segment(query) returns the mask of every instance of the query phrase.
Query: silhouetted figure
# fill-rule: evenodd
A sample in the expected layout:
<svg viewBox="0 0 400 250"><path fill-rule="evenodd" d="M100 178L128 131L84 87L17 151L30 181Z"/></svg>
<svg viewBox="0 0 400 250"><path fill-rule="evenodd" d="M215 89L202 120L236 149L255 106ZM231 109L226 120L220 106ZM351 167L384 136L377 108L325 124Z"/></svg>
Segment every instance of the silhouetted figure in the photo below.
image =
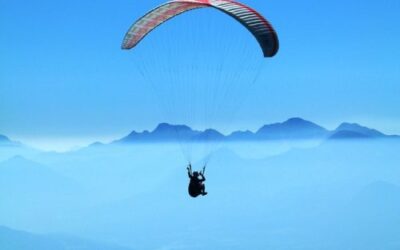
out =
<svg viewBox="0 0 400 250"><path fill-rule="evenodd" d="M189 188L188 186L189 195L194 198L200 195L205 196L203 195L207 195L207 192L205 192L205 186L203 182L207 180L206 179L204 176L205 167L204 166L203 171L199 172L195 171L196 172L192 172L192 167L190 163L188 167L187 166L188 174L188 175L190 179Z"/></svg>

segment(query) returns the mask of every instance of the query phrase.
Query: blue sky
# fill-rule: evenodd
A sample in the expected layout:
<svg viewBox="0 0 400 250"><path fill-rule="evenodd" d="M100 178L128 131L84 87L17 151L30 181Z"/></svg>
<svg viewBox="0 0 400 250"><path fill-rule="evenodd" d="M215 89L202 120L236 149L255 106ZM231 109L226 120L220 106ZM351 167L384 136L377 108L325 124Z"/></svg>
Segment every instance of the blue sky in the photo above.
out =
<svg viewBox="0 0 400 250"><path fill-rule="evenodd" d="M134 53L119 50L123 36L132 22L147 11L163 1L100 1L92 2L72 0L12 1L0 0L0 133L28 143L46 148L54 148L77 145L95 140L110 140L128 133L132 130L152 129L161 119L152 88L138 82L140 77L135 69ZM343 121L358 122L387 132L400 134L400 45L400 2L396 0L377 1L365 0L343 1L274 1L248 0L244 1L264 14L272 23L279 34L281 49L276 57L267 61L258 80L246 95L246 100L238 112L235 127L255 129L266 123L284 120L294 116L308 119L332 129ZM166 48L165 44L157 48L157 38L166 35L167 28L142 41L148 43L138 48L145 54L154 51L159 53ZM173 32L173 39L185 39L185 31L179 28L180 21L176 21L167 27ZM232 21L232 27L226 28L226 37L240 37L242 31ZM221 14L214 17L214 21L224 22L230 18ZM189 20L191 14L187 13L184 20ZM170 65L180 65L178 59ZM211 55L210 60L218 60ZM247 37L238 40L247 41ZM175 112L180 112L178 105Z"/></svg>

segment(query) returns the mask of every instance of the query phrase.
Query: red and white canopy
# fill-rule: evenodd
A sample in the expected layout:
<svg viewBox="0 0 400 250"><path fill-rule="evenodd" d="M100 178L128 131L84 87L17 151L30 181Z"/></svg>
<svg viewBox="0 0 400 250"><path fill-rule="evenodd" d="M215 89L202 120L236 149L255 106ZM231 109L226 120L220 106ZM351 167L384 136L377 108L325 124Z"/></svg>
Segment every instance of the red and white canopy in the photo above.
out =
<svg viewBox="0 0 400 250"><path fill-rule="evenodd" d="M183 13L194 9L211 7L221 11L233 17L242 24L254 35L261 47L265 57L273 57L278 51L279 47L279 43L277 35L271 24L260 14L253 9L241 3L231 0L175 0L164 4L154 9L135 22L128 31L124 39L122 46L123 49L130 49L134 47L148 34L158 26L176 16Z"/></svg>

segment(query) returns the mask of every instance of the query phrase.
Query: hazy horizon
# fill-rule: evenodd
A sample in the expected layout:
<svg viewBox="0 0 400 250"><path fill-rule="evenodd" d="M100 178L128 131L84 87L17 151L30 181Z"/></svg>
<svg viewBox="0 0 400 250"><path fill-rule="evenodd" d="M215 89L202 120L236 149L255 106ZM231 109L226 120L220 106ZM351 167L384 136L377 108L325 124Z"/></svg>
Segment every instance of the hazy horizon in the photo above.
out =
<svg viewBox="0 0 400 250"><path fill-rule="evenodd" d="M208 196L194 199L187 195L188 178L186 172L186 160L182 157L178 144L141 144L98 147L63 154L20 152L20 156L0 160L0 192L2 199L0 207L0 225L41 235L41 247L31 244L29 250L44 249L81 249L79 242L73 242L74 237L107 244L111 250L113 246L123 246L129 249L235 249L239 250L272 248L285 250L294 249L327 249L332 250L349 248L359 250L398 249L400 194L398 140L387 141L371 140L347 140L312 144L286 141L226 145L216 152L206 170ZM32 239L31 235L20 235L15 245L9 241L10 234L0 230L0 248L6 246L17 246ZM51 247L55 238L47 235L69 236L60 247ZM202 161L195 160L192 165L196 169L202 168ZM27 248L4 248L14 250ZM100 247L84 248L96 250Z"/></svg>
<svg viewBox="0 0 400 250"><path fill-rule="evenodd" d="M153 127L153 128L141 130L131 130L123 134L94 137L51 137L48 138L44 137L32 138L28 137L20 138L14 138L4 134L6 136L13 141L19 142L25 145L36 149L45 151L66 152L80 149L88 146L94 143L101 142L99 143L107 144L120 139L127 136L132 132L135 131L140 133L146 131L153 131L160 123ZM263 126L268 125L267 123L255 129L241 128L243 129L233 129L229 131L220 130L213 128L220 132L226 136L236 131L247 131L255 132ZM335 130L341 123L337 124L339 125L329 127L321 126L329 131ZM396 134L390 134L376 128L366 126L371 129L375 129L387 135L398 135ZM193 128L191 129L203 131L210 127L198 128ZM281 123L286 121L277 121L272 123ZM359 125L364 126L366 124L361 124L354 122ZM185 124L172 124L175 125L187 125ZM316 123L315 124L322 126L320 124Z"/></svg>

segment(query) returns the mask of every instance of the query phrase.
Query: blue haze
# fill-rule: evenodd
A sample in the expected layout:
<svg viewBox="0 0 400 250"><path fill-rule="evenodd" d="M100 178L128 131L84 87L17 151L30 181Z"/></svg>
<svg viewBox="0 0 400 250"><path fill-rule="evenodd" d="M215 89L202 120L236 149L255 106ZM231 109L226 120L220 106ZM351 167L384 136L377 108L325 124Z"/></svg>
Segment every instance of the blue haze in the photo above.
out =
<svg viewBox="0 0 400 250"><path fill-rule="evenodd" d="M30 242L38 236L45 246L51 246L63 238L50 238L42 235L68 235L71 240L81 238L91 246L92 242L101 242L109 246L122 246L132 249L348 249L398 249L400 195L398 140L377 140L283 141L256 143L228 143L216 152L206 171L208 196L195 199L190 198L187 193L188 180L178 144L98 145L68 153L47 153L39 152L26 154L22 151L17 155L0 161L0 224L6 227L34 233L35 237L20 238L18 242ZM0 238L10 239L18 236L0 228ZM62 244L69 249L82 249L67 240ZM0 242L0 247L9 246L9 240ZM200 162L193 162L195 169L201 168ZM6 250L35 249L16 247Z"/></svg>
<svg viewBox="0 0 400 250"><path fill-rule="evenodd" d="M290 117L302 117L324 127L316 127L317 137L293 139L286 137L275 140L222 142L208 161L206 186L209 196L193 199L187 195L186 159L181 144L174 142L123 144L95 144L61 153L47 150L66 149L100 140L108 142L122 138L133 131L151 130L161 122L187 121L187 117L178 117L188 107L175 105L176 110L168 115L159 110L156 96L137 70L138 56L160 51L176 39L181 46L189 31L176 28L169 40L157 47L157 41L177 25L203 20L183 16L146 40L137 53L119 50L123 35L131 23L161 1L48 1L0 1L0 249L5 250L149 249L179 250L214 249L229 250L255 249L400 250L400 170L399 139L383 137L378 131L388 134L400 134L399 108L400 78L400 2L395 0L375 1L370 0L338 1L245 1L267 16L279 33L282 47L277 57L266 61L258 81L246 91L237 90L235 99L221 108L220 115L232 110L232 103L240 99L244 101L236 116L236 121L228 126L228 116L218 115L214 128L226 134L235 130L251 130L246 136L254 133L265 124L286 120ZM225 24L209 31L234 43L245 44L252 51L257 46L238 24L227 30L225 25L231 22L224 15L209 14L210 21ZM217 63L218 53L215 49L225 44L205 43L211 65ZM198 153L192 163L195 169L203 167L205 154ZM151 74L162 89L169 89L162 74ZM273 125L260 130L270 133L281 133L279 126ZM201 153L206 144L198 142L191 150ZM213 39L202 28L197 35L209 41ZM188 125L196 129L206 129L189 120ZM212 12L199 12L192 17L203 17ZM339 124L345 121L339 128L345 129L330 136ZM379 131L357 127L353 121ZM171 66L181 66L179 60L170 60ZM188 96L178 96L177 103L184 102ZM41 146L45 151L25 145ZM191 43L181 48L188 52ZM204 78L209 85L210 75Z"/></svg>

